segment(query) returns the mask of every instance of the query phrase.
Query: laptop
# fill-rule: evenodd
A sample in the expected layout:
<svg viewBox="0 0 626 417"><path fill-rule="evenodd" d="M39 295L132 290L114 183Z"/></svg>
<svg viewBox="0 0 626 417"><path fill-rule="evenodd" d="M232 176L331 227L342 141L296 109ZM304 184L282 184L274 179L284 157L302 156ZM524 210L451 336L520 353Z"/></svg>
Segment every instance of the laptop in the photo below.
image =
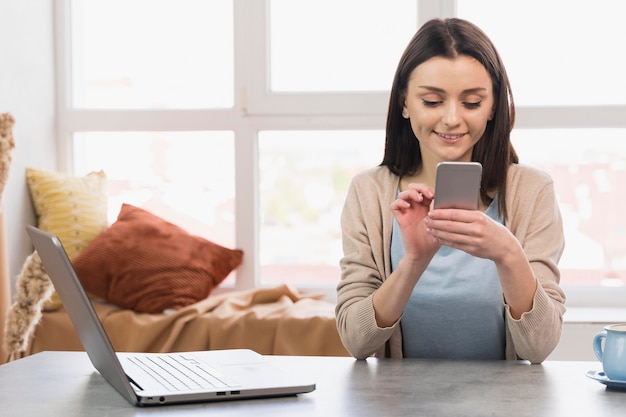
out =
<svg viewBox="0 0 626 417"><path fill-rule="evenodd" d="M133 405L140 406L241 399L295 395L315 391L315 383L309 379L282 367L277 363L249 349L235 349L172 353L149 353L115 352L104 328L78 278L61 242L57 236L28 225L27 232L75 328L85 350L93 365L112 386Z"/></svg>

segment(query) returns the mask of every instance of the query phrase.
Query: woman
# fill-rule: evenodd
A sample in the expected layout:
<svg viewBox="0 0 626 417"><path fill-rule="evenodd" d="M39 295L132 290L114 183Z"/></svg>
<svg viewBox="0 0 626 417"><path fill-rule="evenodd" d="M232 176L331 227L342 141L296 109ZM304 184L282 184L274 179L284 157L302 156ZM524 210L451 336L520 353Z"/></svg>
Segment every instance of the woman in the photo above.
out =
<svg viewBox="0 0 626 417"><path fill-rule="evenodd" d="M510 85L501 58L489 38L473 24L461 19L434 19L422 26L410 42L400 60L392 86L387 123L385 153L381 165L355 176L348 192L342 215L344 257L341 261L342 278L337 288L337 326L344 345L353 356L360 359L368 356L477 359L523 359L536 363L542 362L555 347L560 338L565 297L559 286L558 262L564 247L562 223L551 178L541 171L520 165L510 140L515 114ZM436 166L441 161L481 162L483 171L479 210L432 209Z"/></svg>

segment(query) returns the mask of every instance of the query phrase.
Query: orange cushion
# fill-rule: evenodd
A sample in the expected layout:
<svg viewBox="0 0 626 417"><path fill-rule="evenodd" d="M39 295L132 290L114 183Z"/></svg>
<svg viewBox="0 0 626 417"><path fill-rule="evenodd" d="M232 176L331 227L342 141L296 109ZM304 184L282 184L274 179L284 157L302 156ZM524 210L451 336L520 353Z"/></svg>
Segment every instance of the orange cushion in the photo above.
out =
<svg viewBox="0 0 626 417"><path fill-rule="evenodd" d="M229 249L197 236L191 235L181 228L143 209L124 203L116 221L102 232L72 261L77 274L87 292L119 306L140 312L155 313L168 309L175 309L191 304L207 297L242 261L243 251L236 249Z"/></svg>

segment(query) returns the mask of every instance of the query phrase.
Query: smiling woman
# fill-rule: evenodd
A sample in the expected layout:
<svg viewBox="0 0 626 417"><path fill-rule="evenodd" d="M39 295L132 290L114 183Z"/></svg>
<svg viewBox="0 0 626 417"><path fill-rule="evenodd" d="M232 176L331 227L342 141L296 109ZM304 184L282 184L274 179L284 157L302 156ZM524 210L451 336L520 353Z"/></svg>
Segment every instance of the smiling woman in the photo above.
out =
<svg viewBox="0 0 626 417"><path fill-rule="evenodd" d="M564 248L562 222L552 180L546 173L520 164L510 138L515 112L509 81L499 54L490 39L474 23L458 18L435 19L423 24L410 41L401 58L392 84L383 163L355 175L349 188L341 217L343 256L340 263L342 278L337 288L337 326L343 342L353 356L362 359L372 355L395 358L522 359L540 363L556 348L562 330L565 296L559 285L558 263ZM483 169L479 206L434 208L431 204L441 190L434 184L435 172L442 162L479 162Z"/></svg>
<svg viewBox="0 0 626 417"><path fill-rule="evenodd" d="M482 138L488 120L492 117L494 109L494 100L492 83L488 72L476 59L466 56L451 59L440 57L431 59L418 66L410 75L402 117L409 120L415 134L420 140L421 158L463 162L471 162L473 146ZM422 180L434 187L434 172L421 171ZM419 182L420 178L410 178L411 182Z"/></svg>

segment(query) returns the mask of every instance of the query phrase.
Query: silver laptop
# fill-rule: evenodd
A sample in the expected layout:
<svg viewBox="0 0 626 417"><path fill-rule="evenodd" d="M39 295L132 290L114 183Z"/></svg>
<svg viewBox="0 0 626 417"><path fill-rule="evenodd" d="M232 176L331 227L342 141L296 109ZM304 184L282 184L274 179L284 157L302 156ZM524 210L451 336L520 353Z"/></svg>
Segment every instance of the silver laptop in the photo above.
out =
<svg viewBox="0 0 626 417"><path fill-rule="evenodd" d="M61 300L93 365L105 379L133 405L153 405L282 396L311 392L315 389L315 383L308 379L281 367L275 362L251 350L241 349L175 353L138 353L122 352L116 353L89 299L86 294L58 237L29 225L26 229Z"/></svg>

